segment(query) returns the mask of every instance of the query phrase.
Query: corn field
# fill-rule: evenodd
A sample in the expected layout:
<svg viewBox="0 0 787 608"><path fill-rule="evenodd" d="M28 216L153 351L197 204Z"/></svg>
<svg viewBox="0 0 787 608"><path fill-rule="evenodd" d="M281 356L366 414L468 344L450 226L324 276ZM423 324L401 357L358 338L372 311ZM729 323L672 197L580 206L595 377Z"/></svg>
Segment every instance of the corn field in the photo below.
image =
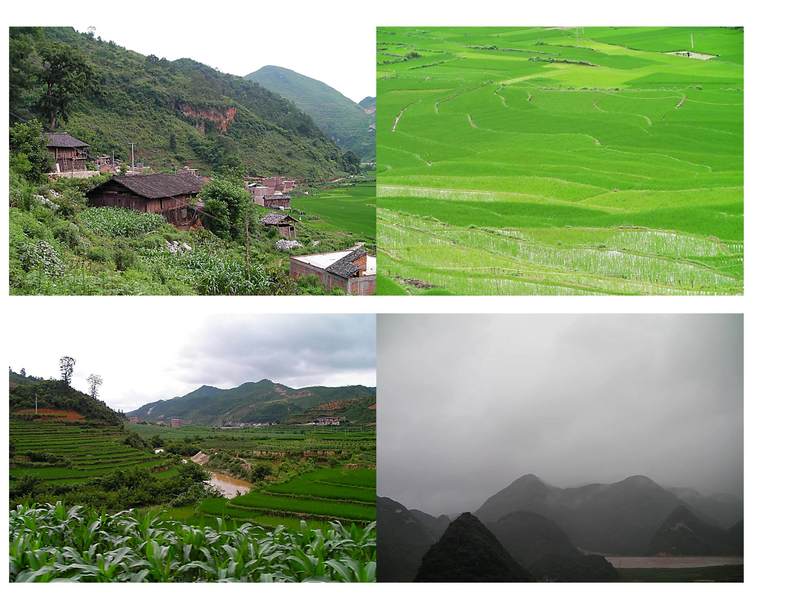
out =
<svg viewBox="0 0 787 608"><path fill-rule="evenodd" d="M122 511L116 514L105 514L78 506L68 508L59 502L54 505L20 505L9 513L10 537L9 577L11 582L81 581L86 582L188 582L192 581L243 582L300 582L305 581L374 582L376 567L376 540L374 522L365 527L345 526L334 522L322 529L309 530L304 523L299 531L288 531L281 527L272 530L245 523L232 530L221 518L214 528L166 520L151 512Z"/></svg>

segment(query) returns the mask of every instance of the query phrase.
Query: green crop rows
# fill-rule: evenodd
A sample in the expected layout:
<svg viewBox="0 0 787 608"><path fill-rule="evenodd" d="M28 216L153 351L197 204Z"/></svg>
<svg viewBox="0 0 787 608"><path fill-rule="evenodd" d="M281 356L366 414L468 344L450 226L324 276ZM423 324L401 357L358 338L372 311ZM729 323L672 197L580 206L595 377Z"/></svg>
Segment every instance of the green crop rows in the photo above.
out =
<svg viewBox="0 0 787 608"><path fill-rule="evenodd" d="M740 294L743 289L743 99L742 30L731 28L382 28L378 30L378 219L379 294ZM708 60L672 55L673 51L692 50L715 57Z"/></svg>
<svg viewBox="0 0 787 608"><path fill-rule="evenodd" d="M213 526L191 525L162 518L151 512L123 512L115 514L102 514L80 507L67 508L59 502L55 505L38 506L18 506L9 515L10 535L9 575L12 582L80 581L85 582L180 582L201 581L284 582L309 581L371 582L375 580L376 546L373 523L363 528L333 523L318 530L304 526L290 532L281 527L271 530L248 524L234 528L219 519Z"/></svg>
<svg viewBox="0 0 787 608"><path fill-rule="evenodd" d="M128 446L121 442L123 436L121 432L105 428L97 428L84 425L10 419L10 438L16 454L23 455L28 452L52 454L64 460L52 464L36 463L29 466L18 464L10 468L11 483L23 477L33 477L46 481L71 481L76 483L107 474L117 470L126 470L131 467L151 469L161 467L168 467L169 462L151 453Z"/></svg>

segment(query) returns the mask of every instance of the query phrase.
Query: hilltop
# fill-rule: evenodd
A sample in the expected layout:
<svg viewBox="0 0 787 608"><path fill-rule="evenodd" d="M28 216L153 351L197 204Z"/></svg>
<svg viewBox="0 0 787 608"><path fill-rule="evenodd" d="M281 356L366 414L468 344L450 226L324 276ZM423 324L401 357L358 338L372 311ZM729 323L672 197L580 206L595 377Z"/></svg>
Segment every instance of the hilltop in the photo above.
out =
<svg viewBox="0 0 787 608"><path fill-rule="evenodd" d="M364 161L375 157L375 133L373 128L375 116L375 98L368 97L357 104L335 89L320 81L282 67L267 65L245 77L249 80L255 82L291 101L301 110L310 116L320 128L328 135L343 149L351 151Z"/></svg>
<svg viewBox="0 0 787 608"><path fill-rule="evenodd" d="M258 382L249 382L230 389L221 389L210 386L203 386L183 396L149 403L127 414L149 422L166 421L172 418L180 418L192 424L264 423L304 422L317 417L342 417L353 423L374 422L375 388L362 386L326 387L319 386L296 389L265 379Z"/></svg>
<svg viewBox="0 0 787 608"><path fill-rule="evenodd" d="M12 113L23 119L36 116L36 86L34 78L42 59L38 56L48 45L59 44L71 49L91 67L98 81L93 90L79 99L64 122L57 127L90 144L92 154L112 154L130 161L130 142L135 142L136 160L160 169L181 167L184 163L207 171L238 165L252 174L287 174L307 180L324 180L345 171L343 154L310 118L289 101L251 81L221 72L187 58L172 61L152 55L146 56L69 28L11 28L14 75L11 86Z"/></svg>
<svg viewBox="0 0 787 608"><path fill-rule="evenodd" d="M34 378L29 376L23 376L14 372L9 372L9 407L11 416L17 417L86 422L108 425L121 425L125 419L123 415L111 409L103 402L77 390L60 380ZM36 400L38 407L38 414L36 414Z"/></svg>

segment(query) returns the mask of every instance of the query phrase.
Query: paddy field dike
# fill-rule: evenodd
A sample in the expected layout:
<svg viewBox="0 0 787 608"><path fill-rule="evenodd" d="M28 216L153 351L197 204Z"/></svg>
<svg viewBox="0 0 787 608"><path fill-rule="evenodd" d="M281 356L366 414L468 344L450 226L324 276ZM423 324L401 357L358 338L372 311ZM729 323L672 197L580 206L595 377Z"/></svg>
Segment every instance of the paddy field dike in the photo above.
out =
<svg viewBox="0 0 787 608"><path fill-rule="evenodd" d="M377 42L378 118L377 240L380 294L537 295L627 294L690 295L739 294L743 292L743 30L738 28L409 28L378 28Z"/></svg>

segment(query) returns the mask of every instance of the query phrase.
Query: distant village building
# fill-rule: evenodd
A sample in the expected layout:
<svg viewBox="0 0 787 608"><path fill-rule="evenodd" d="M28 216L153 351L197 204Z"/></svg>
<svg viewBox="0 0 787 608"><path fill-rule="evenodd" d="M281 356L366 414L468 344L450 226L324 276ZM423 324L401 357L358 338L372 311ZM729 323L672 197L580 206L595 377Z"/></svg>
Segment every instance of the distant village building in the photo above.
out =
<svg viewBox="0 0 787 608"><path fill-rule="evenodd" d="M95 163L100 173L114 173L116 170L116 166L112 158L108 155L101 155L95 158Z"/></svg>
<svg viewBox="0 0 787 608"><path fill-rule="evenodd" d="M296 180L287 178L283 176L273 176L271 177L265 177L259 180L263 186L273 188L274 192L286 193L290 192L295 188L297 184Z"/></svg>
<svg viewBox="0 0 787 608"><path fill-rule="evenodd" d="M362 245L348 250L318 254L295 256L290 257L290 276L296 279L303 276L317 276L327 291L331 291L338 288L346 293L356 295L373 295L376 287L376 258L369 255Z"/></svg>
<svg viewBox="0 0 787 608"><path fill-rule="evenodd" d="M313 424L317 426L339 426L342 422L342 418L338 417L322 416L324 417L319 417L314 420Z"/></svg>
<svg viewBox="0 0 787 608"><path fill-rule="evenodd" d="M164 174L149 174L147 175L135 175L115 176L86 193L90 206L105 206L120 207L145 212L160 214L177 227L184 228L196 225L200 222L193 198L201 191L203 183L200 178L188 175Z"/></svg>
<svg viewBox="0 0 787 608"><path fill-rule="evenodd" d="M128 419L130 423L134 423L135 424L140 422L140 418L137 416L129 416Z"/></svg>
<svg viewBox="0 0 787 608"><path fill-rule="evenodd" d="M287 239L296 239L296 231L295 224L298 220L287 214L272 213L262 217L262 224L267 227L275 227L281 236Z"/></svg>
<svg viewBox="0 0 787 608"><path fill-rule="evenodd" d="M55 133L45 133L46 142L46 146L55 164L55 173L78 171L87 171L86 164L88 157L89 145L65 132L57 132Z"/></svg>
<svg viewBox="0 0 787 608"><path fill-rule="evenodd" d="M272 195L263 195L263 206L267 208L282 209L291 209L291 197L287 194L272 194Z"/></svg>
<svg viewBox="0 0 787 608"><path fill-rule="evenodd" d="M170 421L170 426L173 428L178 428L184 425L185 421L182 419L176 418L172 418Z"/></svg>

